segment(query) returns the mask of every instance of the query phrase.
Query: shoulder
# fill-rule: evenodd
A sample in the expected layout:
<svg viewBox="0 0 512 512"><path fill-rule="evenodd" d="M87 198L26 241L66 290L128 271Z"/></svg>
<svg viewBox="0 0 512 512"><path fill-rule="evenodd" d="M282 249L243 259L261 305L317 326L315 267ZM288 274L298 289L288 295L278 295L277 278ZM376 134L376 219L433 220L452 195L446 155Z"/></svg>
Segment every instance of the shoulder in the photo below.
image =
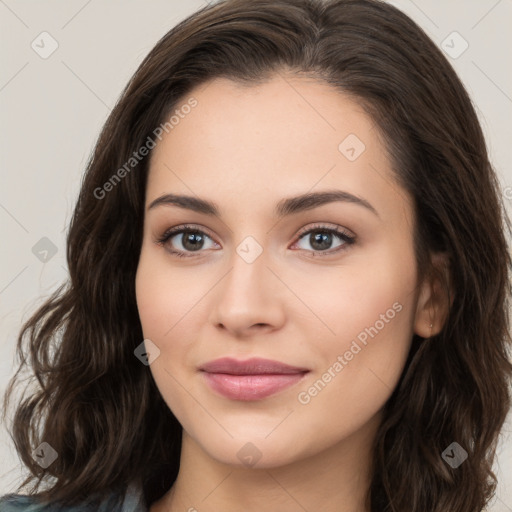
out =
<svg viewBox="0 0 512 512"><path fill-rule="evenodd" d="M0 512L48 512L52 511L52 507L43 507L36 502L32 497L23 495L11 494L0 497Z"/></svg>
<svg viewBox="0 0 512 512"><path fill-rule="evenodd" d="M39 503L35 497L31 496L15 494L11 494L0 496L0 512L149 512L143 501L142 494L135 489L129 488L124 498L116 494L113 494L100 504L99 508L86 503L70 507L65 507L55 504L43 505Z"/></svg>

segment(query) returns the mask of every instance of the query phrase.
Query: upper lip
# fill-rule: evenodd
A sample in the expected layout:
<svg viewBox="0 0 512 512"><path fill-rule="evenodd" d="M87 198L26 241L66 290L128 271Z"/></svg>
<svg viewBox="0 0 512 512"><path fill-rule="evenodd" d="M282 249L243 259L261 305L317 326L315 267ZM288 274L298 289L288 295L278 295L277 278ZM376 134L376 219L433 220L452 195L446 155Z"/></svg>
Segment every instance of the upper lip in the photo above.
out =
<svg viewBox="0 0 512 512"><path fill-rule="evenodd" d="M236 375L250 375L273 374L292 374L303 373L310 370L306 368L293 366L277 361L261 358L253 358L245 360L239 360L228 357L224 357L206 363L199 367L199 370L211 373L220 373Z"/></svg>

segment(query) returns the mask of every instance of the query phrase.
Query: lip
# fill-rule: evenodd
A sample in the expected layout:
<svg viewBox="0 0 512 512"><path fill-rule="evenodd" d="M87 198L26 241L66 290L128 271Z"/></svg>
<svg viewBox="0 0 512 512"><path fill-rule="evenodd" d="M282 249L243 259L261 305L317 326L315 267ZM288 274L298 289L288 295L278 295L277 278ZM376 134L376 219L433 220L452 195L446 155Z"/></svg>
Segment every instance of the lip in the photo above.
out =
<svg viewBox="0 0 512 512"><path fill-rule="evenodd" d="M297 383L304 378L305 374L309 372L309 368L291 366L277 361L259 358L253 358L243 361L227 357L206 363L199 368L209 386L216 392L229 399L245 401L258 400L268 397Z"/></svg>

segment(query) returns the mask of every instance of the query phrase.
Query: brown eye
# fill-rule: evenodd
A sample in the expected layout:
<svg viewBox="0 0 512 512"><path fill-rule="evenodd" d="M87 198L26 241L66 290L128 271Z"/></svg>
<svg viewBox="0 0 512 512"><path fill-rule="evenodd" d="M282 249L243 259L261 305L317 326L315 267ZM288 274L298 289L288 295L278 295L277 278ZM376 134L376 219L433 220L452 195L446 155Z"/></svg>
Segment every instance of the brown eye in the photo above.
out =
<svg viewBox="0 0 512 512"><path fill-rule="evenodd" d="M170 253L179 257L192 257L196 255L193 253L202 253L201 249L205 249L205 242L209 240L213 242L210 236L203 231L193 227L185 226L179 226L166 231L156 242L156 243L165 247ZM206 247L207 249L212 247Z"/></svg>
<svg viewBox="0 0 512 512"><path fill-rule="evenodd" d="M330 255L339 252L355 242L355 237L346 231L325 226L316 226L303 233L299 238L299 242L305 241L304 245L308 245L312 248L300 247L301 249L321 255ZM336 250L331 250L337 238L340 242L333 247Z"/></svg>

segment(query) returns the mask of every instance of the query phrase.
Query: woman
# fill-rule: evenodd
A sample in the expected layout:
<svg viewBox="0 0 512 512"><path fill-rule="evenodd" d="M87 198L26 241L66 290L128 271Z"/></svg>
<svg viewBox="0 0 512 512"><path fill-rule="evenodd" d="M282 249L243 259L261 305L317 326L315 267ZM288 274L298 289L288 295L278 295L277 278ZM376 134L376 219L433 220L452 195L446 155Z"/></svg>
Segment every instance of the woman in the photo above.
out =
<svg viewBox="0 0 512 512"><path fill-rule="evenodd" d="M160 511L269 510L481 512L493 494L497 482L491 470L498 436L510 406L509 384L512 373L508 317L510 259L504 233L507 222L479 123L465 89L440 51L414 22L391 5L372 0L256 0L224 0L195 14L166 34L141 64L106 123L87 170L68 236L69 281L24 326L18 343L22 366L30 365L41 388L17 404L12 430L17 449L36 482L31 496L6 495L1 510L139 510ZM41 492L36 483L47 480L52 484Z"/></svg>

